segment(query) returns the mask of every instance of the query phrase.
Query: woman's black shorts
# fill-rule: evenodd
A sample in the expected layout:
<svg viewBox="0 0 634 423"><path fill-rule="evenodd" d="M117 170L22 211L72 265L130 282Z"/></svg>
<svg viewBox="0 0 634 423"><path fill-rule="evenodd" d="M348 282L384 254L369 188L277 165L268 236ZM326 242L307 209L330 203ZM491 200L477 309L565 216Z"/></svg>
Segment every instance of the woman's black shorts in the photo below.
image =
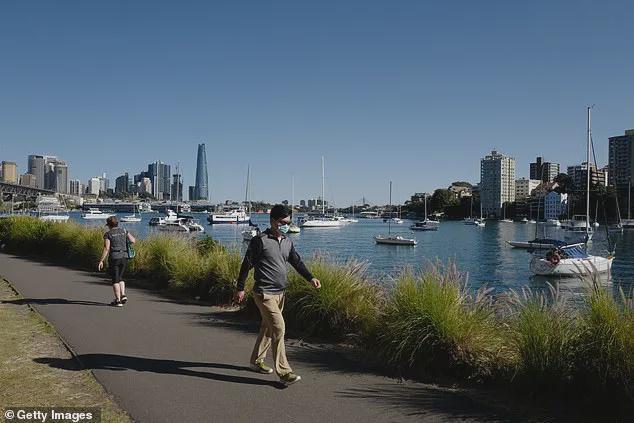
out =
<svg viewBox="0 0 634 423"><path fill-rule="evenodd" d="M119 259L111 259L109 262L109 269L111 277L112 283L113 284L120 282L123 278L123 276L127 263L127 258L123 258Z"/></svg>

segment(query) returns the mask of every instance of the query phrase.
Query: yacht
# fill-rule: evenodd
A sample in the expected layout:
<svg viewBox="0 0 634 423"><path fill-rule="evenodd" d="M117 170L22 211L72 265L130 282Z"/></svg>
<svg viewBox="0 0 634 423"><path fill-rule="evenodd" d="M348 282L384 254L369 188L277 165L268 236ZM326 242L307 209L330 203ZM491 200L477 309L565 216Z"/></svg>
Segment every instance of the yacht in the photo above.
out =
<svg viewBox="0 0 634 423"><path fill-rule="evenodd" d="M190 227L185 223L185 219L179 218L175 220L165 221L165 223L158 225L157 228L162 231L173 232L180 232L187 233L191 232Z"/></svg>
<svg viewBox="0 0 634 423"><path fill-rule="evenodd" d="M378 235L374 237L376 244L398 245L402 245L413 246L417 245L416 239L406 238L399 235L391 234L391 223L392 219L388 219L388 235ZM392 194L392 181L390 181L390 192L389 196L390 200L390 211L392 206L391 200Z"/></svg>
<svg viewBox="0 0 634 423"><path fill-rule="evenodd" d="M121 217L121 222L125 222L132 223L139 222L142 220L140 214L137 217L136 212L136 205L135 208L133 210L133 214L131 215Z"/></svg>
<svg viewBox="0 0 634 423"><path fill-rule="evenodd" d="M586 241L590 241L593 236L593 228L587 220L585 215L574 215L572 219L568 223L566 230L565 237L568 239L577 239Z"/></svg>
<svg viewBox="0 0 634 423"><path fill-rule="evenodd" d="M153 211L149 202L143 202L139 204L138 209L139 207L139 212L149 213L153 212Z"/></svg>
<svg viewBox="0 0 634 423"><path fill-rule="evenodd" d="M614 256L605 257L588 255L584 250L582 245L575 245L556 249L544 255L537 255L530 261L530 270L537 275L568 276L587 276L596 273L606 273L610 271Z"/></svg>
<svg viewBox="0 0 634 423"><path fill-rule="evenodd" d="M417 222L410 226L410 229L416 231L437 231L439 226L440 222L435 220L431 220L427 218L427 193L425 193L424 198L424 220Z"/></svg>
<svg viewBox="0 0 634 423"><path fill-rule="evenodd" d="M558 219L547 219L545 223L545 226L550 227L561 227L562 224L561 223Z"/></svg>
<svg viewBox="0 0 634 423"><path fill-rule="evenodd" d="M316 218L311 218L308 220L303 221L300 225L301 228L327 228L340 227L344 225L344 222L331 218L325 217L325 178L324 161L324 157L322 156L322 211L322 217Z"/></svg>
<svg viewBox="0 0 634 423"><path fill-rule="evenodd" d="M208 222L213 225L214 224L248 224L250 220L249 216L243 208L239 208L237 209L231 210L224 212L218 213L214 213L208 216Z"/></svg>
<svg viewBox="0 0 634 423"><path fill-rule="evenodd" d="M94 219L92 220L101 219L106 219L110 217L115 215L112 213L103 213L100 209L96 208L89 208L86 212L81 215L83 219Z"/></svg>

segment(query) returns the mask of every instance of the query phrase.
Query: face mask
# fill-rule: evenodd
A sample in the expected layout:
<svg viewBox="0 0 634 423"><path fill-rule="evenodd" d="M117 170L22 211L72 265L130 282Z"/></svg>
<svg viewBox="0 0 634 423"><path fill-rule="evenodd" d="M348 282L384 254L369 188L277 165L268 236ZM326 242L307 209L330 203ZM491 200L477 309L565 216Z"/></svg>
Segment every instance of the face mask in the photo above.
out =
<svg viewBox="0 0 634 423"><path fill-rule="evenodd" d="M286 225L280 225L278 228L278 229L281 233L286 234L290 228L288 224L284 224Z"/></svg>

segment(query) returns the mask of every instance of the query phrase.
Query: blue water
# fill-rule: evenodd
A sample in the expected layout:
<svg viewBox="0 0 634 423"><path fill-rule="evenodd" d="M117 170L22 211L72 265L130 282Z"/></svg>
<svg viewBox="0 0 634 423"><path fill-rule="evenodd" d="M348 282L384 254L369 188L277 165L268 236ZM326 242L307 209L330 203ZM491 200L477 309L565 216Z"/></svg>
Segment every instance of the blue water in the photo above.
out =
<svg viewBox="0 0 634 423"><path fill-rule="evenodd" d="M378 280L387 281L405 267L420 269L437 260L445 262L452 260L460 271L468 275L469 285L475 288L485 285L499 291L529 287L539 289L546 287L547 282L574 290L583 286L582 282L575 279L551 279L533 276L528 267L531 255L524 250L511 248L505 240L530 240L535 238L536 224L506 223L488 220L484 228L465 225L458 221L441 222L439 230L435 232L411 232L408 227L412 222L406 220L402 225L391 225L391 232L418 239L418 246L402 246L377 245L372 237L379 234L388 234L388 225L381 220L360 219L358 223L351 224L338 228L308 228L297 234L290 234L298 251L306 259L317 253L326 253L333 261L342 262L352 258L368 262L369 275ZM613 236L616 243L616 257L614 261L610 281L616 294L621 287L627 293L634 288L634 230ZM242 241L241 232L245 227L233 225L207 225L205 214L193 213L205 227L207 234L227 246L244 250L246 246ZM142 214L143 220L138 223L123 223L131 232L143 238L158 230L148 225L149 219L157 214ZM605 256L607 249L607 239L604 228L597 228L589 252ZM546 228L539 226L539 235L562 239L563 231L558 228ZM253 221L263 228L268 227L268 215L254 215ZM71 213L71 218L81 224L103 226L103 222L83 221L78 213Z"/></svg>

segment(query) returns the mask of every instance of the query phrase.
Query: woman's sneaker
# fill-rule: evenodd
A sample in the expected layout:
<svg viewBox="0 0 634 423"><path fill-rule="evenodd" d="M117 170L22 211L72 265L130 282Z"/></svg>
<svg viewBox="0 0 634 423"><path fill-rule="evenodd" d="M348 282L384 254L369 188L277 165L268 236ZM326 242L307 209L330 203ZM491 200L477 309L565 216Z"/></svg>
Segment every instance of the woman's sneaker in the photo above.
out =
<svg viewBox="0 0 634 423"><path fill-rule="evenodd" d="M122 295L121 298L121 303L124 304L128 301L128 299L126 295Z"/></svg>
<svg viewBox="0 0 634 423"><path fill-rule="evenodd" d="M250 364L250 369L258 373L265 374L269 374L273 373L273 369L265 364L264 363L263 361L259 361L254 364Z"/></svg>
<svg viewBox="0 0 634 423"><path fill-rule="evenodd" d="M280 382L287 386L288 386L297 382L301 380L301 377L291 372L284 375L280 376Z"/></svg>
<svg viewBox="0 0 634 423"><path fill-rule="evenodd" d="M116 299L114 300L109 304L112 306L118 307L122 307L123 305L121 301Z"/></svg>

